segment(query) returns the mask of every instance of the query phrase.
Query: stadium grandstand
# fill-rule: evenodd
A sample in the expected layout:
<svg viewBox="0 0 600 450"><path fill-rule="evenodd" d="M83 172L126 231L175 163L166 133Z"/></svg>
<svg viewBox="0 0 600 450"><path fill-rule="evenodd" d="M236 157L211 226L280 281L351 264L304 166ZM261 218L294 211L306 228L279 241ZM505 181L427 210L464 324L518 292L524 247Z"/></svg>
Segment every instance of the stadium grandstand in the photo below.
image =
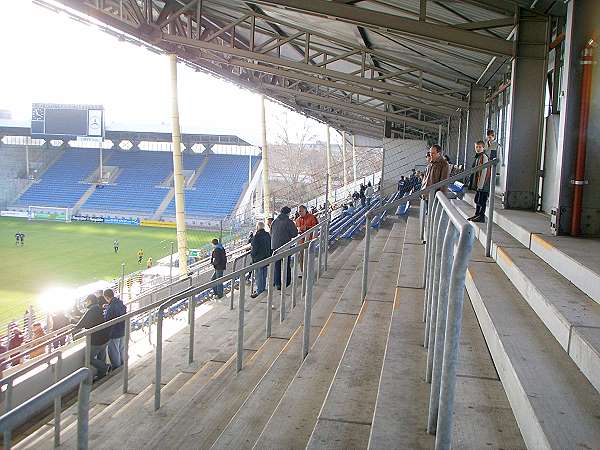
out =
<svg viewBox="0 0 600 450"><path fill-rule="evenodd" d="M166 139L165 133L154 133L118 132L118 138L108 130L106 134L114 139L113 148L103 149L102 156L103 173L100 177L98 148L81 148L70 145L68 140L51 139L58 144L52 153L55 159L41 170L36 170L35 175L14 201L7 205L9 210L26 210L31 206L58 208L68 208L71 215L84 215L140 218L173 221L175 214L172 157L168 143L156 139ZM206 223L236 215L237 209L241 211L249 206L241 202L249 186L258 184L251 181L261 176L260 152L238 137L213 135L193 136L184 136L184 141L188 141L189 149L183 153L187 215L191 221L202 221ZM18 160L22 159L24 145L11 143L24 142L28 131L24 129L0 127L0 135L5 136L9 144L1 144L3 154L18 154ZM28 145L28 152L34 152L40 148L51 148L52 144L43 140L35 145ZM159 150L144 150L140 149L151 144L158 144ZM120 147L124 142L132 144L127 151ZM203 153L197 153L192 149L199 146L203 149Z"/></svg>
<svg viewBox="0 0 600 450"><path fill-rule="evenodd" d="M9 324L10 346L0 352L4 449L157 449L600 449L600 171L595 170L600 156L598 40L600 36L600 3L596 0L350 0L32 0L36 4L163 55L171 73L172 133L166 135L91 129L104 112L101 105L33 104L30 130L3 130L0 151L14 161L6 171L3 212L11 228L40 225L35 219L105 221L82 231L79 247L102 230L111 230L105 242L119 252L110 220L133 221L115 232L171 229L166 238L159 234L158 262L139 267L146 255L137 243L130 251L140 271L119 274L86 290L110 289L86 298L89 315L108 312L93 323L73 325L84 311L72 304L72 319L55 328L36 323L30 307L22 321L24 332ZM177 102L178 61L260 94L261 145L252 145L236 136L181 135ZM267 98L324 124L327 142L312 149L299 165L315 164L286 186L285 167L272 159L265 108ZM86 147L47 132L54 113L88 119L75 135ZM23 254L31 240L17 232L11 255ZM376 164L356 156L360 147L379 157ZM208 241L232 222L229 239ZM18 162L19 146L32 147L32 157ZM331 129L339 131L341 144L332 148ZM170 143L164 150L145 146L151 141ZM306 155L295 142L288 155ZM63 229L74 230L80 223L60 224ZM113 366L114 349L123 359Z"/></svg>

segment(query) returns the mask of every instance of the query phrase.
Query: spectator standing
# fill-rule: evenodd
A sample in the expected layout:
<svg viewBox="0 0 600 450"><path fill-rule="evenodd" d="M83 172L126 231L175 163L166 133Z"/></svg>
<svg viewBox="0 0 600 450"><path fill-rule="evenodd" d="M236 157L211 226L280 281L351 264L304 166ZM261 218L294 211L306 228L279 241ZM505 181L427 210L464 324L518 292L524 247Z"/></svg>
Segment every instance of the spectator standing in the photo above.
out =
<svg viewBox="0 0 600 450"><path fill-rule="evenodd" d="M366 194L365 196L366 186L363 184L361 184L360 189L360 193L359 191L361 205L363 208L366 204Z"/></svg>
<svg viewBox="0 0 600 450"><path fill-rule="evenodd" d="M473 184L476 190L475 198L476 208L475 215L467 219L474 222L485 222L485 211L489 194L489 188L490 168L488 168L474 173ZM490 160L485 152L485 142L480 140L475 145L475 150L476 154L472 166L473 168L486 163Z"/></svg>
<svg viewBox="0 0 600 450"><path fill-rule="evenodd" d="M360 199L360 195L358 191L354 191L353 195L352 193L353 202L355 207L359 207L358 206Z"/></svg>
<svg viewBox="0 0 600 450"><path fill-rule="evenodd" d="M121 322L113 325L109 328L109 339L107 347L108 351L108 355L112 368L115 369L119 367L124 363L123 358L125 327L125 322ZM104 315L105 320L109 321L126 314L127 308L119 298L114 296L114 291L111 289L106 289L103 293L104 298L108 303Z"/></svg>
<svg viewBox="0 0 600 450"><path fill-rule="evenodd" d="M274 218L271 217L267 218L266 229L266 231L270 232L272 227L273 219Z"/></svg>
<svg viewBox="0 0 600 450"><path fill-rule="evenodd" d="M489 129L486 134L485 149L488 156L489 154L489 159L493 159L497 158L498 154L501 149L500 145L497 143L496 139L495 130Z"/></svg>
<svg viewBox="0 0 600 450"><path fill-rule="evenodd" d="M211 263L214 269L214 272L212 276L211 280L215 280L222 277L226 268L227 260L226 252L224 248L217 238L212 240L213 250L211 256ZM224 294L223 284L221 283L214 286L213 291L217 298L222 298Z"/></svg>
<svg viewBox="0 0 600 450"><path fill-rule="evenodd" d="M295 223L298 229L299 235L303 233L317 225L318 223L316 216L308 212L307 208L304 204L299 207L299 216L296 220ZM300 252L300 258L299 256L300 266L299 264L300 272L300 278L303 270L303 260L304 252ZM309 240L313 239L312 233L309 234ZM304 238L298 242L301 244L304 242Z"/></svg>
<svg viewBox="0 0 600 450"><path fill-rule="evenodd" d="M277 217L273 222L271 230L271 246L274 251L290 241L298 235L298 232L295 224L289 217L291 210L288 206L284 206ZM281 288L282 281L281 270L281 259L275 262L273 283L279 291ZM286 286L289 286L291 279L291 275L290 258L288 257L287 271L286 276Z"/></svg>
<svg viewBox="0 0 600 450"><path fill-rule="evenodd" d="M256 263L265 259L272 255L271 240L271 235L266 231L264 222L258 222L256 231L251 242L251 253L252 263ZM255 273L256 281L256 291L251 294L251 298L255 298L266 290L267 269L268 265L260 268L256 269Z"/></svg>
<svg viewBox="0 0 600 450"><path fill-rule="evenodd" d="M61 329L70 324L69 320L64 312L60 311L52 314L51 319L51 331L53 332ZM54 348L58 348L60 346L65 345L66 341L66 336L61 337L54 340L52 344Z"/></svg>
<svg viewBox="0 0 600 450"><path fill-rule="evenodd" d="M32 340L45 337L45 333L42 326L40 322L34 322L33 327L32 334L33 332ZM34 358L43 355L45 352L45 345L29 352L29 358Z"/></svg>
<svg viewBox="0 0 600 450"><path fill-rule="evenodd" d="M428 187L448 178L449 174L449 165L442 155L442 151L440 145L434 144L430 149L430 158L431 162L429 163L425 177L425 187ZM444 192L447 189L443 188Z"/></svg>
<svg viewBox="0 0 600 450"><path fill-rule="evenodd" d="M374 195L374 189L371 183L372 182L369 182L366 187L365 192L366 202L368 207L370 207L372 199L372 198Z"/></svg>
<svg viewBox="0 0 600 450"><path fill-rule="evenodd" d="M97 379L101 379L105 377L109 371L110 367L106 362L106 349L109 339L110 328L105 328L91 334L91 347L90 351L91 359L91 364L97 371ZM92 294L86 298L86 311L74 328L73 333L81 329L90 329L105 322L102 310L98 303L98 298Z"/></svg>
<svg viewBox="0 0 600 450"><path fill-rule="evenodd" d="M11 334L9 340L8 350L17 349L22 345L24 341L24 337L20 329L16 326L11 329ZM9 359L12 367L21 363L21 358L13 359ZM19 353L18 349L18 351L12 354L11 353L11 357Z"/></svg>

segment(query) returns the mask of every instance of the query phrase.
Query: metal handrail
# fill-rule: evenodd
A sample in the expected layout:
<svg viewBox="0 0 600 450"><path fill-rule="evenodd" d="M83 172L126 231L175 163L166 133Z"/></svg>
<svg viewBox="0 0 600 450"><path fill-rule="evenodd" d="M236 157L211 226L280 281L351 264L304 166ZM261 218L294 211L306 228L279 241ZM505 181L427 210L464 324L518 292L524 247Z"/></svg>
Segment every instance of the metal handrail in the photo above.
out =
<svg viewBox="0 0 600 450"><path fill-rule="evenodd" d="M5 413L12 411L12 404L14 381L30 371L44 364L49 364L52 360L56 359L53 370L54 376L54 382L57 383L60 379L62 367L62 349L35 360L35 362L5 377L0 380L0 386L7 385L4 399ZM54 438L55 446L60 446L60 434L61 398L55 398L54 411ZM11 439L11 431L9 430L4 432L3 440L4 442L4 448L9 448Z"/></svg>
<svg viewBox="0 0 600 450"><path fill-rule="evenodd" d="M474 229L442 192L437 192L430 206L430 211L425 260L426 281L423 311L425 322L424 346L428 349L425 380L431 383L427 429L428 433L436 435L435 450L446 450L450 448L451 441L456 377L462 320L466 273L475 237Z"/></svg>
<svg viewBox="0 0 600 450"><path fill-rule="evenodd" d="M54 384L0 417L0 432L4 432L4 449L11 449L11 433L14 428L22 424L26 421L33 415L40 412L49 404L54 401L56 407L56 400L73 390L77 386L79 386L78 400L77 427L77 448L80 450L87 450L88 446L89 402L92 380L90 368L80 368L75 372Z"/></svg>
<svg viewBox="0 0 600 450"><path fill-rule="evenodd" d="M68 325L58 330L55 330L40 337L22 344L19 346L0 354L0 360L4 359L5 363L17 358L22 358L33 351L54 341L70 334L73 327L73 325ZM21 353L15 353L15 351L19 351Z"/></svg>
<svg viewBox="0 0 600 450"><path fill-rule="evenodd" d="M267 338L271 336L272 307L272 270L274 263L280 260L286 261L288 256L295 255L306 250L306 259L312 264L309 248L316 246L316 239L299 245L235 271L214 280L207 282L200 286L191 288L183 293L174 296L160 305L157 312L158 319L157 324L156 344L154 409L158 410L160 406L162 366L162 330L164 309L185 298L189 298L190 305L187 311L191 311L189 321L190 328L189 343L189 362L193 361L194 336L193 331L195 320L193 313L194 309L192 303L194 295L214 287L227 281L243 277L248 272L267 266L271 267L271 275L269 279L269 290L267 300L267 317L266 322ZM243 354L243 331L244 317L245 283L240 283L240 289L238 303L238 339L236 365L238 373L242 368ZM283 279L286 273L282 269L282 288L285 283ZM313 271L309 268L309 279ZM309 333L309 327L306 332Z"/></svg>
<svg viewBox="0 0 600 450"><path fill-rule="evenodd" d="M388 203L365 213L366 223L368 223L373 216L387 210L395 209L401 204L409 201L421 199L426 193L429 197L429 208L431 208L434 193L438 190L456 181L459 181L470 175L481 171L488 168L492 168L492 172L490 178L490 201L488 206L489 216L487 228L486 256L490 256L493 219L493 214L495 190L496 167L498 163L498 159L494 159L484 164L477 166L422 189L415 192L407 196ZM367 293L368 264L370 247L371 227L367 226L365 230L365 246L364 250L361 298L364 302Z"/></svg>

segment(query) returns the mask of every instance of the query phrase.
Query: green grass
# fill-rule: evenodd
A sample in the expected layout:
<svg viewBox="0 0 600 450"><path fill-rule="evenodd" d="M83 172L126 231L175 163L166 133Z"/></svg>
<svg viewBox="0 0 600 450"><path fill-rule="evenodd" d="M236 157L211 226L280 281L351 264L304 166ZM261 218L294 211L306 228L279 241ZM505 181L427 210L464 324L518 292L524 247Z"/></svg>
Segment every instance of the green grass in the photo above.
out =
<svg viewBox="0 0 600 450"><path fill-rule="evenodd" d="M70 223L29 221L25 219L0 218L0 324L15 318L21 318L29 303L36 305L38 294L51 287L75 287L99 280L110 280L120 275L121 263L126 263L126 274L145 267L146 259L151 256L154 261L169 254L171 241L176 242L176 234L174 229L81 223ZM189 247L198 247L214 237L214 233L193 230L188 233ZM25 246L16 247L14 234L18 231L25 234ZM142 265L137 264L137 252L141 247L144 251L144 260ZM120 241L120 249L118 255L113 252L113 242L116 238Z"/></svg>

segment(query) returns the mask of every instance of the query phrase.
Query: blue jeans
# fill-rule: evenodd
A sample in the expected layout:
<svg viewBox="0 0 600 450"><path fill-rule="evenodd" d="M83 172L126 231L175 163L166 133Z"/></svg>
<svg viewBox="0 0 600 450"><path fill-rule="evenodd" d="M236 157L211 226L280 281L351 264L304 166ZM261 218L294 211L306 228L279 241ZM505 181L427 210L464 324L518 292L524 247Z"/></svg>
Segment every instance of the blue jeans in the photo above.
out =
<svg viewBox="0 0 600 450"><path fill-rule="evenodd" d="M260 294L266 290L266 288L267 270L268 266L264 266L255 270L256 290L256 294Z"/></svg>
<svg viewBox="0 0 600 450"><path fill-rule="evenodd" d="M224 292L223 289L223 284L218 284L214 286L213 291L216 296L221 297L222 297ZM215 269L213 274L211 280L214 280L222 277L225 271L221 270L217 270Z"/></svg>
<svg viewBox="0 0 600 450"><path fill-rule="evenodd" d="M108 366L105 361L106 359L106 350L107 344L101 345L91 345L91 365L96 368L98 377L101 378L105 376L108 370Z"/></svg>
<svg viewBox="0 0 600 450"><path fill-rule="evenodd" d="M113 369L115 369L123 365L124 337L117 338L111 338L107 346L108 355Z"/></svg>

